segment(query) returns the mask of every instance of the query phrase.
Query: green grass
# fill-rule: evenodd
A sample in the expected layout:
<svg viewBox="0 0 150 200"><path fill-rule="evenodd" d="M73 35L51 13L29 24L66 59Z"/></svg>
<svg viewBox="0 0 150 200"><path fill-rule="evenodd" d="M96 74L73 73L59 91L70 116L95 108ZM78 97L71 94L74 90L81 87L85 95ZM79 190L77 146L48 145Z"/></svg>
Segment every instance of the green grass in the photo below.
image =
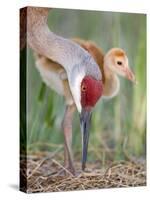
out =
<svg viewBox="0 0 150 200"><path fill-rule="evenodd" d="M92 117L92 124L89 147L90 151L89 160L96 159L101 156L103 164L105 163L106 155L106 149L108 148L115 152L114 159L125 159L123 150L123 146L126 142L125 148L130 155L138 157L145 157L146 139L146 15L140 14L117 13L107 12L78 11L53 9L50 13L48 22L52 30L56 33L65 37L80 37L85 39L89 39L94 41L106 51L111 48L117 46L122 48L126 51L129 58L129 62L136 75L138 85L134 85L128 81L120 77L121 85L121 89L117 97L110 100L102 100L97 104ZM48 88L44 86L38 73L35 67L32 51L28 49L28 75L27 124L28 129L27 134L27 148L31 151L42 151L40 150L52 151L56 149L59 145L63 144L63 136L61 128L61 120L62 120L65 108L64 99ZM74 151L77 155L81 150L81 137L78 112L76 113L74 118L73 133L73 145Z"/></svg>

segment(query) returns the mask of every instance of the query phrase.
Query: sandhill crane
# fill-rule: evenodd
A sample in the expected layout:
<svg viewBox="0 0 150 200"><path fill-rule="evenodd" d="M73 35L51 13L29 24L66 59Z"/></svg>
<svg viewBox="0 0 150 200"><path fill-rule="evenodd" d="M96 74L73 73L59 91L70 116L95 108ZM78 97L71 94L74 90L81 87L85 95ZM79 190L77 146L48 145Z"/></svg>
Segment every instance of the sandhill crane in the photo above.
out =
<svg viewBox="0 0 150 200"><path fill-rule="evenodd" d="M66 101L66 109L62 125L64 134L64 144L65 165L72 174L75 174L75 172L71 147L72 141L72 122L73 114L76 107L80 115L80 119L82 134L82 169L84 170L86 162L89 136L89 132L92 108L93 108L102 95L108 98L115 96L119 90L119 80L116 74L123 76L134 82L135 82L135 77L128 64L128 59L125 52L121 49L117 48L111 49L105 56L100 48L99 48L92 42L79 39L68 40L56 35L49 30L46 23L49 9L43 8L28 8L28 44L35 52L36 62L36 66L40 73L44 82L59 94L64 96Z"/></svg>
<svg viewBox="0 0 150 200"><path fill-rule="evenodd" d="M47 20L49 9L47 8L37 8L29 7L27 11L27 40L28 44L33 50L41 55L43 55L52 60L60 64L64 68L66 72L70 90L75 104L79 113L80 117L80 121L82 133L82 144L83 148L82 157L82 169L84 170L87 157L87 151L89 136L89 132L90 124L92 109L95 105L102 95L103 87L102 78L102 74L98 65L90 54L73 41L66 39L62 37L58 36L50 31L47 25ZM63 125L64 125L65 151L65 157L67 157L69 169L73 174L75 173L72 156L71 149L71 129L69 121L71 120L70 114L72 111L72 107L68 106L66 111L64 120ZM45 77L49 76L45 74Z"/></svg>

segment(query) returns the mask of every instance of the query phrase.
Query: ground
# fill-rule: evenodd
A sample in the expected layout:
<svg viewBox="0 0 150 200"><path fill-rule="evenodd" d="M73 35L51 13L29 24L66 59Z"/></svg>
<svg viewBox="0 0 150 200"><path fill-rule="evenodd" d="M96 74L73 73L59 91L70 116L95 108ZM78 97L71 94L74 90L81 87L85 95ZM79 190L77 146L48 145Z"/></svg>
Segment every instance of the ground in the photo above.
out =
<svg viewBox="0 0 150 200"><path fill-rule="evenodd" d="M22 178L27 178L27 190L24 186L20 189L29 193L36 192L47 192L66 191L79 190L92 189L120 187L141 186L146 186L146 169L145 162L126 161L108 162L107 166L100 167L99 161L88 163L85 172L80 171L81 165L82 164L78 162L74 163L77 170L77 176L74 177L68 170L63 167L62 162L63 154L59 152L52 153L43 153L37 152L39 153L27 155L27 159L22 156L21 163L21 168L22 166L21 172ZM62 171L66 171L66 175L62 175ZM27 165L27 170L25 169Z"/></svg>

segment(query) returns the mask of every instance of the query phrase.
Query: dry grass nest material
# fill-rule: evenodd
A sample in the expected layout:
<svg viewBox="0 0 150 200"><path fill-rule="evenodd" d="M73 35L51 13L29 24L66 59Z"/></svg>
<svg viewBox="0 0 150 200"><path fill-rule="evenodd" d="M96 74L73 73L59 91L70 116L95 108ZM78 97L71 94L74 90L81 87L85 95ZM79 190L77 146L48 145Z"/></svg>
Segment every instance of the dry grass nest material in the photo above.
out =
<svg viewBox="0 0 150 200"><path fill-rule="evenodd" d="M107 166L100 168L100 163L96 162L97 163L87 164L87 168L85 172L81 172L80 168L82 164L78 163L75 163L78 175L74 176L68 172L68 170L64 168L62 164L59 163L60 157L57 159L52 155L48 154L47 156L37 153L39 154L29 155L27 158L27 160L22 158L21 163L22 168L21 171L22 178L27 178L27 188L20 188L28 193L39 192L48 192L65 191L80 190L93 189L106 188L121 187L138 186L142 186L146 185L146 174L145 163L134 162L128 161L110 162ZM60 174L65 171L67 175ZM27 165L27 170L26 168Z"/></svg>

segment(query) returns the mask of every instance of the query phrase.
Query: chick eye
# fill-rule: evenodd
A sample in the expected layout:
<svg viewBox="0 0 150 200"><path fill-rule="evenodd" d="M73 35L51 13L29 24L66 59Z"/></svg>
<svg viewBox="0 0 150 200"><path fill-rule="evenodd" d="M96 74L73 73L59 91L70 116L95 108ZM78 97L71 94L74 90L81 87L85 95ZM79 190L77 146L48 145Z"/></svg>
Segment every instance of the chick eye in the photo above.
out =
<svg viewBox="0 0 150 200"><path fill-rule="evenodd" d="M85 84L84 86L83 84L81 88L82 92L85 92L86 90Z"/></svg>
<svg viewBox="0 0 150 200"><path fill-rule="evenodd" d="M121 61L117 61L118 66L119 65L122 65L122 62Z"/></svg>

